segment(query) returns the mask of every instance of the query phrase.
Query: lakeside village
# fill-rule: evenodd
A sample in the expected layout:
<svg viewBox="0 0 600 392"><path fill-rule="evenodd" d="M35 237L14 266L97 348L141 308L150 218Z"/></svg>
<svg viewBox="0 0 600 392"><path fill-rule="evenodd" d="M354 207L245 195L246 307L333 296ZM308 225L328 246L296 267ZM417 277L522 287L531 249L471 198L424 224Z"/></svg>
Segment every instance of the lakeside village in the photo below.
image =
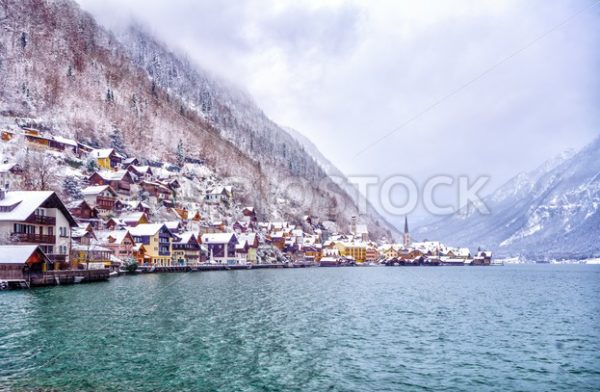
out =
<svg viewBox="0 0 600 392"><path fill-rule="evenodd" d="M0 167L0 288L21 288L106 280L122 273L180 272L231 269L358 266L477 265L493 265L491 252L479 250L474 256L468 248L453 248L434 241L412 242L406 219L402 244L379 243L371 240L367 228L354 217L346 233L333 232L315 216L304 216L300 225L287 222L258 221L255 207L237 204L233 186L209 181L197 200L189 202L178 196L185 182L201 181L201 177L180 173L183 166L202 169L202 160L185 157L178 165L162 162L150 162L120 153L114 148L95 148L80 142L30 128L2 130L1 137L3 146L12 145L13 149L32 151L71 164L57 167L51 170L73 171L65 197L52 190L21 190L19 186L28 181L26 169L14 153L4 153ZM43 176L48 167L37 166L35 176Z"/></svg>

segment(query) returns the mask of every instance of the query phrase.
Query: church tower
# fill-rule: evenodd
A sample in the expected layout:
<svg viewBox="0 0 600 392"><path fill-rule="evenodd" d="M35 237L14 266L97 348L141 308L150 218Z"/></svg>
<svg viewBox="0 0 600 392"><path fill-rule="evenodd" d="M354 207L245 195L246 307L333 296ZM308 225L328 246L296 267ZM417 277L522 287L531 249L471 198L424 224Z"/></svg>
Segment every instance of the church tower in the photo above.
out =
<svg viewBox="0 0 600 392"><path fill-rule="evenodd" d="M406 248L408 248L410 244L410 237L408 225L408 221L406 215L405 217L405 221L403 237L403 246Z"/></svg>

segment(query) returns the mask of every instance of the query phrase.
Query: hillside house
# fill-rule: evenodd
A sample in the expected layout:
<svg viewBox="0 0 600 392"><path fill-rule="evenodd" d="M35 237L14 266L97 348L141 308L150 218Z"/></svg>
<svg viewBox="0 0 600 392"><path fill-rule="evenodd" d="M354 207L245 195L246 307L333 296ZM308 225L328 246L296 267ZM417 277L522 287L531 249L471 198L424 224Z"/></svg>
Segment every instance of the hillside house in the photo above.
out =
<svg viewBox="0 0 600 392"><path fill-rule="evenodd" d="M118 193L129 196L131 193L131 186L134 182L133 178L129 172L125 170L113 171L108 171L104 170L93 173L88 179L88 183L91 185L109 185L114 190Z"/></svg>
<svg viewBox="0 0 600 392"><path fill-rule="evenodd" d="M18 191L8 192L0 191L0 236L14 244L20 244L24 245L35 244L39 246L49 259L56 263L56 268L67 268L68 266L71 243L71 228L78 225L58 196L53 191Z"/></svg>
<svg viewBox="0 0 600 392"><path fill-rule="evenodd" d="M130 227L134 227L140 224L145 224L149 223L149 219L146 213L137 211L133 212L121 216L120 221L126 226Z"/></svg>
<svg viewBox="0 0 600 392"><path fill-rule="evenodd" d="M125 157L118 153L112 148L106 148L104 149L96 149L92 150L89 154L91 158L95 159L97 164L100 168L108 170L117 169Z"/></svg>
<svg viewBox="0 0 600 392"><path fill-rule="evenodd" d="M144 166L130 165L128 166L127 166L126 170L132 174L136 181L137 182L141 181L142 180L151 180L154 176L154 175L150 166Z"/></svg>
<svg viewBox="0 0 600 392"><path fill-rule="evenodd" d="M4 163L0 164L0 189L7 191L12 190L16 181L16 177L20 172L20 168L15 163L11 163L6 160L5 159Z"/></svg>
<svg viewBox="0 0 600 392"><path fill-rule="evenodd" d="M81 192L83 196L85 201L91 206L95 207L99 214L107 214L114 210L117 199L117 193L108 185L99 185L95 186L91 186L84 188Z"/></svg>
<svg viewBox="0 0 600 392"><path fill-rule="evenodd" d="M172 190L165 186L157 182L143 180L140 183L140 185L142 192L147 192L149 196L154 198L159 201L170 198L172 195Z"/></svg>
<svg viewBox="0 0 600 392"><path fill-rule="evenodd" d="M230 186L219 186L209 190L204 199L209 203L214 204L224 203L222 204L230 204L233 200L233 188Z"/></svg>

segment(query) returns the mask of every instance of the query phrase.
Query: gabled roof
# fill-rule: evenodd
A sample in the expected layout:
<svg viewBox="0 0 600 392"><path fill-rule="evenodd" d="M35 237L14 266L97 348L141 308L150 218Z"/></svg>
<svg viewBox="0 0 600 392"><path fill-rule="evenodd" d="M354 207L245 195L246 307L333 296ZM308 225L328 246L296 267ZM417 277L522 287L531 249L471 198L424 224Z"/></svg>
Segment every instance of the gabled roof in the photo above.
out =
<svg viewBox="0 0 600 392"><path fill-rule="evenodd" d="M116 154L115 153L114 149L110 148L106 148L104 149L95 149L90 152L90 155L95 158L109 158L112 154Z"/></svg>
<svg viewBox="0 0 600 392"><path fill-rule="evenodd" d="M141 236L152 236L156 234L164 227L171 236L174 234L168 229L164 223L153 223L151 224L141 224L134 227L129 230L132 235L140 237Z"/></svg>
<svg viewBox="0 0 600 392"><path fill-rule="evenodd" d="M202 235L201 239L203 244L222 244L229 243L233 236L235 239L235 234L233 233L207 233Z"/></svg>
<svg viewBox="0 0 600 392"><path fill-rule="evenodd" d="M124 222L139 222L139 220L143 217L147 217L144 211L138 211L136 212L132 212L127 214L120 217L120 220Z"/></svg>
<svg viewBox="0 0 600 392"><path fill-rule="evenodd" d="M198 240L196 236L193 232L189 231L190 232L185 232L177 235L178 239L177 241L174 241L174 243L185 244L189 243L190 241L194 240L198 243Z"/></svg>
<svg viewBox="0 0 600 392"><path fill-rule="evenodd" d="M108 185L100 185L96 186L91 186L87 187L82 190L81 189L81 194L85 196L92 196L97 195L107 190L115 196L117 195L115 191Z"/></svg>
<svg viewBox="0 0 600 392"><path fill-rule="evenodd" d="M39 249L39 245L0 245L0 264L24 264L28 260L31 255ZM39 251L43 254L43 252Z"/></svg>
<svg viewBox="0 0 600 392"><path fill-rule="evenodd" d="M114 239L114 243L121 244L125 238L129 235L129 230L104 230L102 231L96 231L95 233L97 238L99 242L104 243L110 243L110 238Z"/></svg>
<svg viewBox="0 0 600 392"><path fill-rule="evenodd" d="M107 181L122 181L125 177L129 177L131 180L131 176L130 174L127 170L111 171L105 170L101 170L103 171L98 171L91 175L97 174L98 175L103 179Z"/></svg>
<svg viewBox="0 0 600 392"><path fill-rule="evenodd" d="M66 207L54 191L13 191L11 192L6 192L4 199L0 200L0 207L8 207L12 210L5 212L0 212L0 221L24 221L34 213L36 209L41 207L50 208L56 208L60 210L69 222L71 226L77 226L76 222Z"/></svg>
<svg viewBox="0 0 600 392"><path fill-rule="evenodd" d="M183 226L184 225L180 222L182 221L168 221L164 223L168 229L172 231L177 229Z"/></svg>

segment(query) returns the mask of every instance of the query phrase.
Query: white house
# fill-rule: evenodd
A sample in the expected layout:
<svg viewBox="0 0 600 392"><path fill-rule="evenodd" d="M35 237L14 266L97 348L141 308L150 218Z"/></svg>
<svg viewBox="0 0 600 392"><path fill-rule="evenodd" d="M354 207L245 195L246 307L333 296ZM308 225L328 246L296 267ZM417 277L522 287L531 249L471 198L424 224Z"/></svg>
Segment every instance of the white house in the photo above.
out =
<svg viewBox="0 0 600 392"><path fill-rule="evenodd" d="M76 222L58 196L53 191L20 191L8 192L0 191L0 239L11 244L37 244L52 261L64 263L68 263L71 244L71 228L78 227Z"/></svg>

